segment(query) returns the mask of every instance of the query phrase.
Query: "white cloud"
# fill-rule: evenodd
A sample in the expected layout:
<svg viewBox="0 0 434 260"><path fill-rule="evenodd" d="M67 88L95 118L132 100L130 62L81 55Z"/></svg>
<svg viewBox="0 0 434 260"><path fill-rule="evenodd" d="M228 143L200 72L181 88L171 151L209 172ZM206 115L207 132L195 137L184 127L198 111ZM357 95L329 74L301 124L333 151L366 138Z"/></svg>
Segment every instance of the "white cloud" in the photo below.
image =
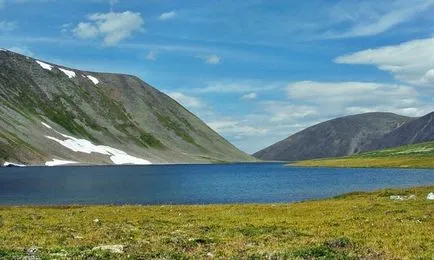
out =
<svg viewBox="0 0 434 260"><path fill-rule="evenodd" d="M218 56L214 54L210 54L212 55L200 56L196 56L199 58L203 60L204 60L205 63L208 64L216 65L221 63L221 57Z"/></svg>
<svg viewBox="0 0 434 260"><path fill-rule="evenodd" d="M181 104L188 108L199 108L204 107L204 105L199 99L194 97L188 96L180 92L170 92L168 93L167 93L170 97L174 99Z"/></svg>
<svg viewBox="0 0 434 260"><path fill-rule="evenodd" d="M159 20L165 21L166 20L174 19L176 17L176 13L175 11L172 11L163 13L159 16Z"/></svg>
<svg viewBox="0 0 434 260"><path fill-rule="evenodd" d="M347 1L338 3L330 12L331 19L335 21L335 27L346 28L342 30L329 30L323 35L327 38L339 38L356 37L377 35L390 30L403 23L407 22L420 15L421 13L426 12L434 5L434 1L430 0L414 0L410 1L404 0L389 0L391 1L377 2L373 3L369 2L361 2Z"/></svg>
<svg viewBox="0 0 434 260"><path fill-rule="evenodd" d="M77 26L77 27L73 29L74 34L78 37L82 39L90 39L95 38L98 36L99 32L98 27L94 25L91 23L84 22L80 22Z"/></svg>
<svg viewBox="0 0 434 260"><path fill-rule="evenodd" d="M0 32L10 32L16 29L16 27L17 27L15 22L5 21L0 21Z"/></svg>
<svg viewBox="0 0 434 260"><path fill-rule="evenodd" d="M66 24L62 24L60 27L62 33L69 33L70 29L73 25L72 23L64 23Z"/></svg>
<svg viewBox="0 0 434 260"><path fill-rule="evenodd" d="M228 135L226 134L234 135L239 137L244 136L252 136L263 135L267 133L267 130L247 125L242 122L235 121L229 120L224 120L220 121L212 121L207 123L207 125L211 127L212 129L221 134Z"/></svg>
<svg viewBox="0 0 434 260"><path fill-rule="evenodd" d="M286 101L267 101L263 102L264 109L269 115L269 122L293 122L296 120L302 119L311 116L315 116L319 114L318 110L315 106L300 105L292 104Z"/></svg>
<svg viewBox="0 0 434 260"><path fill-rule="evenodd" d="M157 58L157 52L152 50L150 51L149 51L146 57L147 60L150 60L155 61Z"/></svg>
<svg viewBox="0 0 434 260"><path fill-rule="evenodd" d="M201 88L197 88L189 89L190 92L201 93L240 93L257 92L261 92L273 90L284 87L283 83L265 83L257 81L245 81L236 81L238 82L230 81L220 81L212 82L208 83L205 87Z"/></svg>
<svg viewBox="0 0 434 260"><path fill-rule="evenodd" d="M143 31L144 22L140 14L128 11L121 13L116 13L112 12L106 13L97 13L93 14L88 17L89 21L87 22L81 22L73 29L73 33L79 38L84 39L89 39L101 37L106 45L114 45L131 36L134 32Z"/></svg>
<svg viewBox="0 0 434 260"><path fill-rule="evenodd" d="M257 98L257 94L253 92L246 94L241 97L242 100L253 100Z"/></svg>
<svg viewBox="0 0 434 260"><path fill-rule="evenodd" d="M434 69L430 69L430 70L426 72L424 76L422 77L421 82L425 84L429 84L434 85Z"/></svg>
<svg viewBox="0 0 434 260"><path fill-rule="evenodd" d="M335 59L335 63L374 65L379 69L390 73L396 77L397 79L411 84L432 86L434 82L432 80L432 71L434 68L434 38L430 38L410 41L401 44L365 50L354 53L341 56Z"/></svg>

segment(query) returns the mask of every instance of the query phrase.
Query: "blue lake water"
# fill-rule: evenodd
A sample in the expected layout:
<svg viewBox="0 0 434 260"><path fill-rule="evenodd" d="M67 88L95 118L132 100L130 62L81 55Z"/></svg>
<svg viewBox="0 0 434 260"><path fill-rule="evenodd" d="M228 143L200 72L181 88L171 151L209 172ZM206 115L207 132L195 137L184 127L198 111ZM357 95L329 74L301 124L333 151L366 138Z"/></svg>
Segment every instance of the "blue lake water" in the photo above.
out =
<svg viewBox="0 0 434 260"><path fill-rule="evenodd" d="M201 204L289 202L330 197L353 191L367 191L391 187L403 187L427 185L434 185L434 170L398 169L345 169L289 167L279 163L256 164L181 165L121 166L81 167L46 167L0 168L0 205L19 205L36 204L40 205L77 204Z"/></svg>

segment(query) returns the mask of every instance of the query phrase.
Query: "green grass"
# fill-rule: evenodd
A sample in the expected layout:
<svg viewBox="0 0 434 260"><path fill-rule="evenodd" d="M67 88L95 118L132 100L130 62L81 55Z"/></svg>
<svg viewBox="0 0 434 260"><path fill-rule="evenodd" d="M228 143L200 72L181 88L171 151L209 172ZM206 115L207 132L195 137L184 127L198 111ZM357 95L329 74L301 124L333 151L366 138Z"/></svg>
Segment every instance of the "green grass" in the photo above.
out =
<svg viewBox="0 0 434 260"><path fill-rule="evenodd" d="M19 258L30 254L26 251L32 247L38 248L37 256L43 259L57 258L82 259L88 257L94 259L114 259L125 258L138 259L163 258L176 259L213 257L228 259L361 259L432 259L434 255L434 202L426 200L427 192L434 191L434 186L396 190L384 190L371 193L356 192L325 200L285 204L244 205L152 206L122 206L0 207L0 259ZM118 254L91 249L103 245L124 245L124 254ZM389 195L416 194L416 200L400 201L389 200Z"/></svg>
<svg viewBox="0 0 434 260"><path fill-rule="evenodd" d="M151 147L162 149L166 147L156 138L151 134L144 131L143 130L139 138L143 145Z"/></svg>
<svg viewBox="0 0 434 260"><path fill-rule="evenodd" d="M318 167L356 167L360 168L379 167L414 168L434 168L434 142L421 143L421 144L401 146L401 147L390 149L375 151L347 157L333 158L309 160L297 162L291 165L301 166Z"/></svg>
<svg viewBox="0 0 434 260"><path fill-rule="evenodd" d="M174 121L170 119L170 117L162 115L158 113L156 113L156 115L160 123L166 127L168 129L173 131L174 133L185 141L192 144L197 145L194 139L188 134L186 130L183 129L179 123Z"/></svg>

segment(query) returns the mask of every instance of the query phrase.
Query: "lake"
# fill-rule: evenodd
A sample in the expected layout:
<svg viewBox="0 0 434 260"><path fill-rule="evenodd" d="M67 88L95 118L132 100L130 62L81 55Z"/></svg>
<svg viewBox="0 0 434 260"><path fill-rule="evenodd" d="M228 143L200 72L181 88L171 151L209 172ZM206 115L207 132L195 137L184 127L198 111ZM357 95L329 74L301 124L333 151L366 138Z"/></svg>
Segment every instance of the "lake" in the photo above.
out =
<svg viewBox="0 0 434 260"><path fill-rule="evenodd" d="M367 191L384 188L434 185L434 170L408 169L347 169L288 167L280 163L261 163L255 164L179 165L121 166L33 167L17 168L0 168L0 205L26 205L30 204L43 205L78 204L212 204L235 203L270 203L289 202L325 198L353 191Z"/></svg>

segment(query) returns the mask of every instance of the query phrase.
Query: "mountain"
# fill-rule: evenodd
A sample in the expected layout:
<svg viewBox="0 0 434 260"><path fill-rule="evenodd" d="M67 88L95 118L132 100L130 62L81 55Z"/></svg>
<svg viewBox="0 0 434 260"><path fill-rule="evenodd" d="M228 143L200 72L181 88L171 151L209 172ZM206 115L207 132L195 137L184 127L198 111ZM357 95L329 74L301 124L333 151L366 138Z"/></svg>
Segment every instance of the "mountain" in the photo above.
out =
<svg viewBox="0 0 434 260"><path fill-rule="evenodd" d="M319 158L334 157L354 154L360 152L362 147L374 139L378 138L391 131L410 121L411 118L390 113L381 113L368 113L343 117L331 120L315 125L293 135L254 154L255 157L265 160L294 161Z"/></svg>
<svg viewBox="0 0 434 260"><path fill-rule="evenodd" d="M198 118L171 98L134 76L127 75L81 71L31 58L2 49L0 55L0 163L8 162L41 165L52 165L72 163L91 164L125 164L217 162L224 161L254 161L254 158L240 151L211 129Z"/></svg>
<svg viewBox="0 0 434 260"><path fill-rule="evenodd" d="M417 118L408 122L400 127L380 137L373 140L369 143L361 147L361 151L369 151L374 150L394 147L411 144L415 144L424 142L429 141L434 141L434 111L422 117Z"/></svg>

